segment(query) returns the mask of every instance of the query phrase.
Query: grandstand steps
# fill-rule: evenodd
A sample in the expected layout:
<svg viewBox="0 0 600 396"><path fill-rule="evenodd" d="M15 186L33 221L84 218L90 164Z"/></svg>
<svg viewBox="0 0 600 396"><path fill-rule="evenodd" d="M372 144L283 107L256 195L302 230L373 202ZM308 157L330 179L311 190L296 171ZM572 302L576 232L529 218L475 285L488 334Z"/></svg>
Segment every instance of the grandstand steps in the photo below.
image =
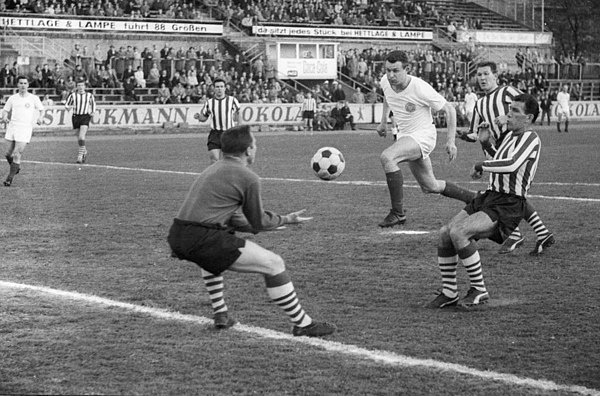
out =
<svg viewBox="0 0 600 396"><path fill-rule="evenodd" d="M521 31L529 31L531 29L513 20L495 12L478 4L471 2L440 0L429 0L427 3L434 6L441 15L447 15L451 20L461 24L467 18L472 22L480 19L483 25L483 30L498 30Z"/></svg>
<svg viewBox="0 0 600 396"><path fill-rule="evenodd" d="M237 52L241 53L246 60L251 63L266 52L266 48L265 39L261 37L250 36L243 32L232 26L225 26L224 29L223 41Z"/></svg>

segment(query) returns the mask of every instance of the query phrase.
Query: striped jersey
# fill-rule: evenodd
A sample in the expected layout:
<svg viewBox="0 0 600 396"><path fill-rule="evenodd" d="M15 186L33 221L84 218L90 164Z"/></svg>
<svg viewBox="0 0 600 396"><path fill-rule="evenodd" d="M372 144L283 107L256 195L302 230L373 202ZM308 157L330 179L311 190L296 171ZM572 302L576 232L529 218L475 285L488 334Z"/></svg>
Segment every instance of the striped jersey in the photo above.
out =
<svg viewBox="0 0 600 396"><path fill-rule="evenodd" d="M511 86L502 86L487 94L477 100L470 126L470 133L477 132L478 127L482 122L486 122L490 124L490 131L492 136L496 142L496 144L500 143L503 137L506 133L506 126L499 126L493 121L498 117L507 115L509 113L510 105L515 97L521 94L519 90ZM486 150L491 157L494 157L493 147L492 150Z"/></svg>
<svg viewBox="0 0 600 396"><path fill-rule="evenodd" d="M207 117L211 116L211 129L219 131L224 131L235 126L234 115L240 110L240 105L237 99L228 95L221 99L213 98L207 100L202 109L201 114Z"/></svg>
<svg viewBox="0 0 600 396"><path fill-rule="evenodd" d="M75 91L70 93L66 100L65 105L67 107L73 107L73 115L78 115L93 114L96 109L96 103L93 94L87 92L79 93Z"/></svg>
<svg viewBox="0 0 600 396"><path fill-rule="evenodd" d="M526 131L521 134L516 135L512 132L507 132L499 146L497 148L493 159L484 161L483 164L483 170L490 173L490 179L488 189L493 191L520 196L526 198L528 192L531 185L538 166L541 144L539 136L534 131Z"/></svg>
<svg viewBox="0 0 600 396"><path fill-rule="evenodd" d="M316 100L313 98L305 98L303 102L301 111L316 111L317 103L316 105Z"/></svg>

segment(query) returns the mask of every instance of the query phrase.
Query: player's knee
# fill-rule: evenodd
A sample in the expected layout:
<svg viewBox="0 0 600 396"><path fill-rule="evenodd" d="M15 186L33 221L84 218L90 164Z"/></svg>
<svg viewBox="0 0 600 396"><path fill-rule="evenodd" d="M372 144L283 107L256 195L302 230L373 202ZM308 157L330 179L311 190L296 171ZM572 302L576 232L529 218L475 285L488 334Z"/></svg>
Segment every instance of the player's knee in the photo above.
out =
<svg viewBox="0 0 600 396"><path fill-rule="evenodd" d="M458 241L463 239L467 236L466 235L464 228L459 224L450 224L448 227L448 237L453 241Z"/></svg>
<svg viewBox="0 0 600 396"><path fill-rule="evenodd" d="M448 225L445 225L440 229L439 234L440 241L442 246L445 246L451 243L450 233L450 229Z"/></svg>
<svg viewBox="0 0 600 396"><path fill-rule="evenodd" d="M381 153L380 157L380 161L383 167L386 171L387 172L396 170L397 164L395 157L392 153L387 150L386 150Z"/></svg>
<svg viewBox="0 0 600 396"><path fill-rule="evenodd" d="M269 275L275 275L285 271L285 263L282 257L276 254L272 254L267 260L267 262L265 263L269 270Z"/></svg>
<svg viewBox="0 0 600 396"><path fill-rule="evenodd" d="M440 187L440 183L436 180L432 182L421 183L420 187L422 192L426 194L436 194L441 193L443 189Z"/></svg>

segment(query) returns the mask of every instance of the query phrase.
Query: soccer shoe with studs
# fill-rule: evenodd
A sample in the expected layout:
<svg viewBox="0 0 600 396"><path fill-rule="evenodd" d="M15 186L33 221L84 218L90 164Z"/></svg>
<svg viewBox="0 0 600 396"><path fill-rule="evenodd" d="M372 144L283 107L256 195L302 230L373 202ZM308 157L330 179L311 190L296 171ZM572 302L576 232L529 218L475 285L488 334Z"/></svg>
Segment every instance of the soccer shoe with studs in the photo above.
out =
<svg viewBox="0 0 600 396"><path fill-rule="evenodd" d="M554 234L550 234L545 237L536 241L536 245L534 249L529 253L532 256L536 256L542 254L544 250L545 250L555 243L555 239L553 235Z"/></svg>
<svg viewBox="0 0 600 396"><path fill-rule="evenodd" d="M391 210L387 216L385 217L383 221L378 224L379 226L383 228L392 227L396 225L401 225L405 223L407 218L405 214L398 214L395 210Z"/></svg>
<svg viewBox="0 0 600 396"><path fill-rule="evenodd" d="M7 178L4 182L3 184L5 185L3 186L10 187L12 183L12 178Z"/></svg>
<svg viewBox="0 0 600 396"><path fill-rule="evenodd" d="M294 326L292 332L293 335L296 336L319 337L328 335L333 333L338 329L335 325L324 322L314 322L309 325L304 327Z"/></svg>
<svg viewBox="0 0 600 396"><path fill-rule="evenodd" d="M444 293L440 292L436 298L432 301L425 305L425 308L432 309L436 309L454 306L456 306L459 299L458 295L454 297L447 297Z"/></svg>
<svg viewBox="0 0 600 396"><path fill-rule="evenodd" d="M229 317L227 312L221 312L214 314L214 324L215 328L220 329L225 329L229 328L233 326L237 323L234 319Z"/></svg>
<svg viewBox="0 0 600 396"><path fill-rule="evenodd" d="M464 310L469 310L476 306L479 306L487 303L489 299L489 293L486 291L481 291L473 287L471 287L468 291L465 297L459 300L456 306Z"/></svg>
<svg viewBox="0 0 600 396"><path fill-rule="evenodd" d="M518 239L513 239L509 237L504 242L498 252L500 254L505 254L513 252L515 250L522 245L524 241L524 240L523 236Z"/></svg>

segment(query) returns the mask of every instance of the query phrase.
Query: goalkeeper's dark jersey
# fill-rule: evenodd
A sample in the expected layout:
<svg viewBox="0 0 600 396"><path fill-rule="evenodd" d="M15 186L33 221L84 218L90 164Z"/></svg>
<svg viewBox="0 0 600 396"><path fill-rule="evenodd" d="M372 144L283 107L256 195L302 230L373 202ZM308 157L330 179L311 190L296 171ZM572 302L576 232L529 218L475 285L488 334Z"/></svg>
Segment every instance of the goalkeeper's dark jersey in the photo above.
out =
<svg viewBox="0 0 600 396"><path fill-rule="evenodd" d="M280 215L264 210L262 204L260 178L242 162L240 158L226 156L225 158L215 163L204 170L193 183L177 216L178 219L203 224L209 224L219 226L224 228L249 229L257 232L263 230L272 229L282 225L284 221ZM240 217L240 209L244 215Z"/></svg>

